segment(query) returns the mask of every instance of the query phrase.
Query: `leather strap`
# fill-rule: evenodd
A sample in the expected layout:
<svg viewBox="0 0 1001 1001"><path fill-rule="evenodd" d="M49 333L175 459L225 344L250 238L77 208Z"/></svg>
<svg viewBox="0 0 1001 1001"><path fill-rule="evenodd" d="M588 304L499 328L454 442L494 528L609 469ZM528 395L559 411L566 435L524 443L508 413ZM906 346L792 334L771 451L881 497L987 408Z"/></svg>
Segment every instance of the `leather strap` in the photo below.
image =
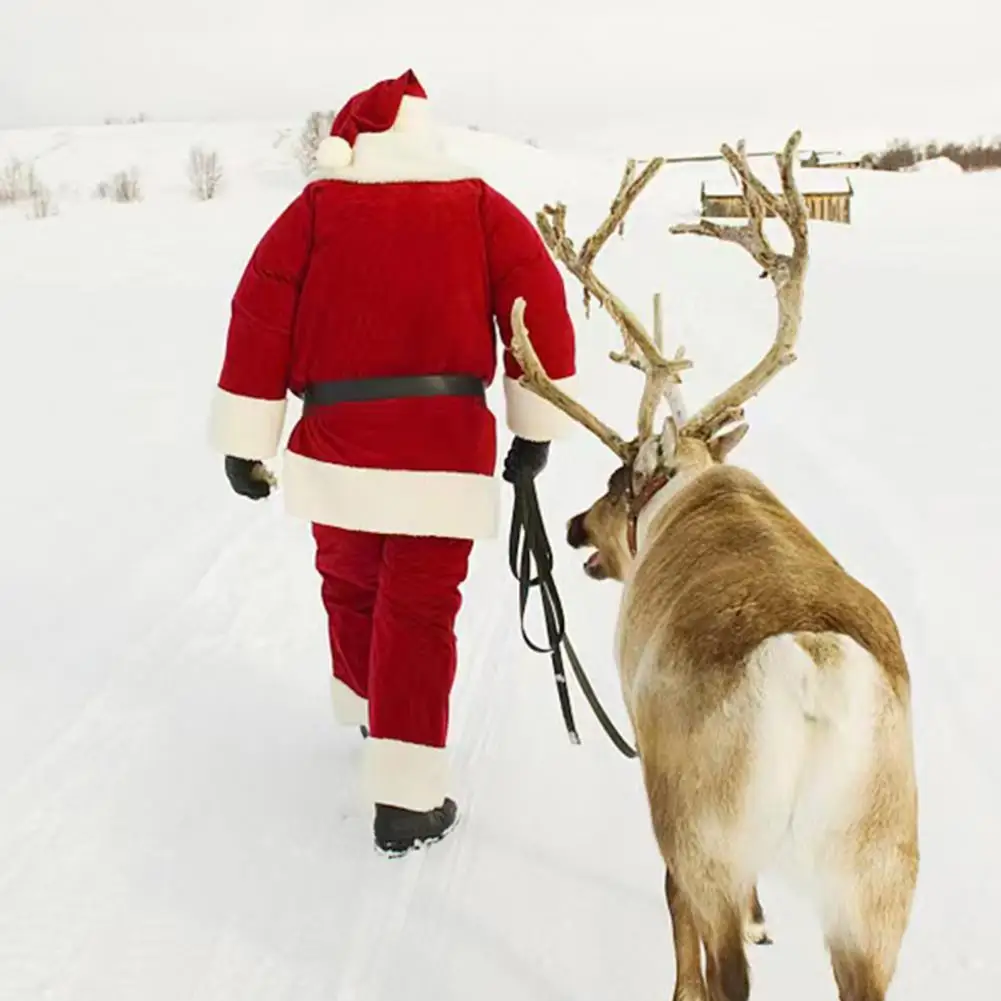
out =
<svg viewBox="0 0 1001 1001"><path fill-rule="evenodd" d="M483 381L475 376L463 375L425 375L419 376L381 377L365 379L325 381L308 385L303 392L303 412L318 406L330 406L338 403L421 397L446 396L474 396L485 400L485 387Z"/></svg>
<svg viewBox="0 0 1001 1001"><path fill-rule="evenodd" d="M639 495L630 495L627 528L627 542L631 556L637 556L637 540L638 519L641 513L657 492L667 484L671 478L668 474L663 471L649 478Z"/></svg>
<svg viewBox="0 0 1001 1001"><path fill-rule="evenodd" d="M554 561L553 554L545 529L532 477L523 473L514 484L514 502L509 540L509 567L517 581L522 635L527 645L535 652L549 654L552 662L560 706L569 739L574 744L581 743L574 719L563 657L564 653L592 711L615 747L627 758L637 758L637 752L621 735L602 706L567 635L564 611L553 576ZM539 588L548 642L548 646L537 645L529 638L525 625L525 617L530 592L533 587ZM537 575L533 577L531 567L533 559L536 565Z"/></svg>

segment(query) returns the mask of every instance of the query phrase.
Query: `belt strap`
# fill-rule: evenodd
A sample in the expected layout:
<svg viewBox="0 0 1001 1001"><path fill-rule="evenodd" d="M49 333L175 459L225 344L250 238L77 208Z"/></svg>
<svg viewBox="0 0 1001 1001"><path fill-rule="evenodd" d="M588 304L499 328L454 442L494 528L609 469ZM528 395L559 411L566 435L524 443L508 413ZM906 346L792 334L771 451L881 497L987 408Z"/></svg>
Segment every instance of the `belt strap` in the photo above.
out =
<svg viewBox="0 0 1001 1001"><path fill-rule="evenodd" d="M383 377L366 379L325 381L308 385L303 393L304 411L314 406L327 406L339 403L418 397L447 396L475 396L485 399L485 389L483 381L475 376L463 375L423 375L417 376Z"/></svg>

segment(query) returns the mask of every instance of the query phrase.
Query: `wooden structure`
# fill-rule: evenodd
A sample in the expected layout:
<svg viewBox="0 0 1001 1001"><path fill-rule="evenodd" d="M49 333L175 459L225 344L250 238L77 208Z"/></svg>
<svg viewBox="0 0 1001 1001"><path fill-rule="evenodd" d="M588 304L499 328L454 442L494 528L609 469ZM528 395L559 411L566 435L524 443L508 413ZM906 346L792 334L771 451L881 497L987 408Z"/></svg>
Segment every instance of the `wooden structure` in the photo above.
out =
<svg viewBox="0 0 1001 1001"><path fill-rule="evenodd" d="M720 153L707 154L680 156L666 156L662 158L664 165L678 165L698 163L725 162L725 158ZM745 152L747 160L766 158L773 161L777 153L775 151ZM649 159L636 158L637 167L643 167L650 163ZM816 151L810 156L836 156L832 152ZM807 165L802 160L800 166Z"/></svg>
<svg viewBox="0 0 1001 1001"><path fill-rule="evenodd" d="M850 181L846 176L844 186L824 185L812 190L808 184L801 184L801 192L805 202L809 219L847 224L851 223L851 200L854 193ZM706 218L747 218L747 211L743 197L739 190L727 191L708 191L704 180L701 189L701 217ZM775 214L769 211L768 216Z"/></svg>
<svg viewBox="0 0 1001 1001"><path fill-rule="evenodd" d="M810 155L801 159L800 164L801 168L836 169L872 169L874 162L874 157L870 153L855 155L840 153L835 154L818 151L813 151Z"/></svg>

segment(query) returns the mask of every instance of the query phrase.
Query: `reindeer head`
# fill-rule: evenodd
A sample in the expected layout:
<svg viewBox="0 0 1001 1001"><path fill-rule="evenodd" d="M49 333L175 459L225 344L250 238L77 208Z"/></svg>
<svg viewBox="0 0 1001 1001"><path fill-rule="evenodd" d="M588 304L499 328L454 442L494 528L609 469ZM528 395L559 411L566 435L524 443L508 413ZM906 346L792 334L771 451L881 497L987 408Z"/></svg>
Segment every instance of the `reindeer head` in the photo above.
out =
<svg viewBox="0 0 1001 1001"><path fill-rule="evenodd" d="M706 442L690 436L678 436L673 421L669 419L662 436L649 442L638 454L635 462L619 466L608 479L605 493L585 510L573 516L567 523L566 540L570 548L594 550L584 564L584 572L594 580L624 580L637 552L640 528L643 519L660 510L685 487L714 465L723 462L727 453L737 444L747 430L747 425L743 424Z"/></svg>
<svg viewBox="0 0 1001 1001"><path fill-rule="evenodd" d="M639 405L638 434L628 442L551 382L534 351L524 320L525 300L518 299L512 311L513 351L523 371L522 383L592 432L616 455L620 463L608 479L606 492L585 510L568 520L567 545L595 550L585 564L585 572L594 579L624 579L638 551L641 524L706 471L723 461L748 432L742 408L779 370L795 360L794 347L801 319L803 288L808 258L808 229L805 205L794 181L793 166L801 133L795 132L778 156L783 196L774 195L750 170L742 143L735 152L724 144L720 152L739 176L749 221L741 227L724 227L708 221L671 227L671 232L710 236L745 248L777 287L778 329L770 349L753 369L689 418L680 391L679 372L690 367L680 347L672 361L664 357L659 295L654 299L654 332L652 338L637 317L593 274L591 264L613 231L621 228L628 209L665 160L651 161L637 179L634 161L630 161L608 217L577 253L565 230L565 206L547 207L538 217L539 228L550 250L584 286L585 306L593 296L620 327L626 350L611 355L612 360L639 369L646 377ZM792 255L777 254L762 231L766 215L775 215L785 222L794 238ZM671 411L661 427L655 430L657 409L666 399Z"/></svg>

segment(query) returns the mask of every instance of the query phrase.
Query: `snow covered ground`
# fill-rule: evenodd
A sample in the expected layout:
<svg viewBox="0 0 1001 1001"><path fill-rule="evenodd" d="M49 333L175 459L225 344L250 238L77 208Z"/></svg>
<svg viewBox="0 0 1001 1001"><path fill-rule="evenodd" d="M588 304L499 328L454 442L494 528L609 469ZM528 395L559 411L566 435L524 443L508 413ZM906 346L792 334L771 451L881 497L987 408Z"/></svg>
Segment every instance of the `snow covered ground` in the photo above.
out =
<svg viewBox="0 0 1001 1001"><path fill-rule="evenodd" d="M0 324L7 487L0 503L0 994L3 1001L374 1001L403 998L556 1001L666 997L674 970L659 868L637 767L616 754L577 697L583 747L567 745L548 661L523 647L504 537L477 549L460 619L461 671L454 702L454 752L466 821L453 838L428 853L389 864L370 850L370 819L357 794L358 735L333 729L327 697L328 654L308 527L286 519L278 502L254 506L233 495L205 441L207 402L218 371L231 293L255 240L303 183L276 126L135 126L0 133L0 156L36 157L39 175L56 193L59 215L29 222L21 206L0 211ZM853 225L815 224L799 360L751 406L752 431L735 456L772 484L846 565L891 604L903 631L915 682L923 860L918 896L892 996L923 1001L954 995L988 997L1001 969L995 938L1001 909L1001 732L994 722L1001 695L994 634L1001 547L1001 455L991 427L998 361L996 290L1001 282L1001 175L964 176L937 162L911 175L854 174ZM773 292L738 249L666 233L669 223L696 216L699 184L719 166L667 168L637 203L623 239L603 252L602 275L639 310L664 292L668 335L694 358L686 396L695 405L758 357L773 332ZM564 521L598 493L610 466L602 447L583 432L555 452L539 488L554 540L571 635L616 720L624 722L609 652L617 589L585 580L577 556L560 544ZM605 212L622 170L619 159L566 159L487 135L453 132L454 148L532 214L544 201L567 201L569 230L582 239ZM836 998L815 919L786 887L763 880L762 893L776 945L751 952L754 997L783 1001ZM618 335L600 312L585 323L576 286L568 284L580 328L583 396L606 419L630 430L638 379L605 360ZM186 156L196 141L218 148L227 177L219 200L198 204L187 195ZM145 200L119 206L90 198L99 180L137 165Z"/></svg>

